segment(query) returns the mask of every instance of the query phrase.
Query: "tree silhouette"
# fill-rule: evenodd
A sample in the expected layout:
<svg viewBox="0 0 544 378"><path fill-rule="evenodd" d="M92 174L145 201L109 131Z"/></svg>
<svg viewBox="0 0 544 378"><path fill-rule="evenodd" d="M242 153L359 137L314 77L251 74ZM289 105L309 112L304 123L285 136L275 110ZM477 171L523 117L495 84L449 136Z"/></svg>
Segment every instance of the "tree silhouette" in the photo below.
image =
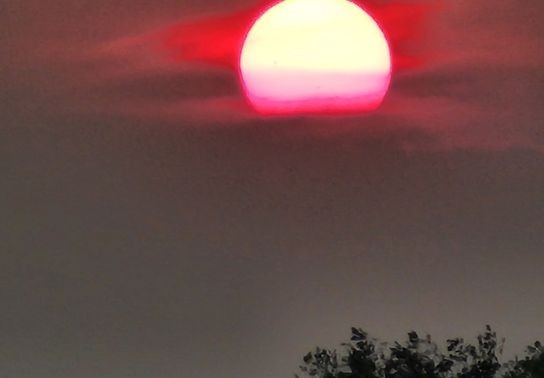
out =
<svg viewBox="0 0 544 378"><path fill-rule="evenodd" d="M404 343L395 342L391 345L380 343L360 328L352 328L350 342L342 344L344 352L340 354L335 350L317 348L304 356L300 371L303 376L322 378L493 378L497 377L512 378L544 378L544 348L540 342L528 347L526 357L502 364L499 359L505 342L503 337L499 342L496 332L488 325L483 333L477 336L477 346L467 343L461 338L447 339L447 351L442 352L429 335L422 339L413 331L408 333L408 338ZM301 378L296 373L294 377Z"/></svg>
<svg viewBox="0 0 544 378"><path fill-rule="evenodd" d="M541 342L537 341L533 346L527 346L527 354L525 358L521 360L517 359L514 361L509 363L509 368L504 378L531 378L536 377L540 378L544 377L544 348Z"/></svg>

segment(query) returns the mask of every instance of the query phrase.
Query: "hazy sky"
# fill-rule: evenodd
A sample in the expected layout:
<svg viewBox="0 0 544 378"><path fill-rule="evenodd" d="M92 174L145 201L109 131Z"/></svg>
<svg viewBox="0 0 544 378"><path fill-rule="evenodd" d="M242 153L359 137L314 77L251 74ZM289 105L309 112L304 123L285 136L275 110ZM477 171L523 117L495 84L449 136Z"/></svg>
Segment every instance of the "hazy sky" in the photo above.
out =
<svg viewBox="0 0 544 378"><path fill-rule="evenodd" d="M544 339L544 115L543 1L447 1L428 15L424 34L405 39L402 48L423 58L423 65L396 73L384 106L375 114L349 117L259 118L244 108L235 74L225 67L172 60L145 37L177 25L253 8L255 1L118 1L20 0L0 2L0 375L4 377L83 378L100 377L273 378L291 376L304 353L315 345L334 346L347 338L350 325L358 325L384 340L399 338L412 329L441 338L473 335L489 322L506 338L509 357L535 338ZM371 1L393 7L410 1Z"/></svg>

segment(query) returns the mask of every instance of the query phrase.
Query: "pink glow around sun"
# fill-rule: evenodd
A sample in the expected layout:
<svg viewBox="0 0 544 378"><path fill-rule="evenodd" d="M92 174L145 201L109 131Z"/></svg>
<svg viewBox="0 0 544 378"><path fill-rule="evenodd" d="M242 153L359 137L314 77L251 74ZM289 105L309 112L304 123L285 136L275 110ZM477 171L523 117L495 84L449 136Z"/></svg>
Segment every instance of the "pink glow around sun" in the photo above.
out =
<svg viewBox="0 0 544 378"><path fill-rule="evenodd" d="M278 114L367 111L376 109L382 102L388 89L391 75L391 58L389 46L383 32L371 16L352 2L345 0L285 0L267 10L253 25L244 42L240 59L240 71L242 83L248 100L257 111L263 114Z"/></svg>

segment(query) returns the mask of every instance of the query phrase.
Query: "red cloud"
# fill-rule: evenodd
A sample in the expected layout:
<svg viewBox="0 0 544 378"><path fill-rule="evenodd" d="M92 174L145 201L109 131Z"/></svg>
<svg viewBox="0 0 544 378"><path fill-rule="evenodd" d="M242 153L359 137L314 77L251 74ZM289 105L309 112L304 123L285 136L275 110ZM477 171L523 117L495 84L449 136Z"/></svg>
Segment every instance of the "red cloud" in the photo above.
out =
<svg viewBox="0 0 544 378"><path fill-rule="evenodd" d="M178 24L163 33L162 38L163 45L173 58L182 61L214 64L236 69L238 64L238 59L245 36L253 23L270 5L263 5L228 15L215 16ZM360 5L369 12L381 26L389 41L392 50L394 70L401 70L423 64L423 57L409 51L410 41L421 36L424 31L425 20L429 14L437 6L425 4L398 4L380 5L366 2Z"/></svg>

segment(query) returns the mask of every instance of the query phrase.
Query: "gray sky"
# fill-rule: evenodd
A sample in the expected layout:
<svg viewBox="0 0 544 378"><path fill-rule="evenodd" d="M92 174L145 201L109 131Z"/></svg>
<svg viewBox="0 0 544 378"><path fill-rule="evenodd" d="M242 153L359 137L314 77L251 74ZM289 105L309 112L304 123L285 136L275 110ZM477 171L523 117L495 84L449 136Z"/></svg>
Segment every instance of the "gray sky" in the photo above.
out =
<svg viewBox="0 0 544 378"><path fill-rule="evenodd" d="M302 355L315 345L334 346L347 338L350 325L358 325L384 340L399 338L412 329L440 338L475 335L488 322L508 339L507 354L512 355L534 339L544 339L544 153L543 68L541 1L445 1L446 9L433 11L426 24L427 34L406 42L404 48L424 57L425 65L397 73L384 106L375 114L346 117L259 118L243 108L236 76L226 68L174 61L154 49L147 35L173 25L253 7L254 1L116 1L20 0L0 4L0 377L113 377L261 378L292 376Z"/></svg>

